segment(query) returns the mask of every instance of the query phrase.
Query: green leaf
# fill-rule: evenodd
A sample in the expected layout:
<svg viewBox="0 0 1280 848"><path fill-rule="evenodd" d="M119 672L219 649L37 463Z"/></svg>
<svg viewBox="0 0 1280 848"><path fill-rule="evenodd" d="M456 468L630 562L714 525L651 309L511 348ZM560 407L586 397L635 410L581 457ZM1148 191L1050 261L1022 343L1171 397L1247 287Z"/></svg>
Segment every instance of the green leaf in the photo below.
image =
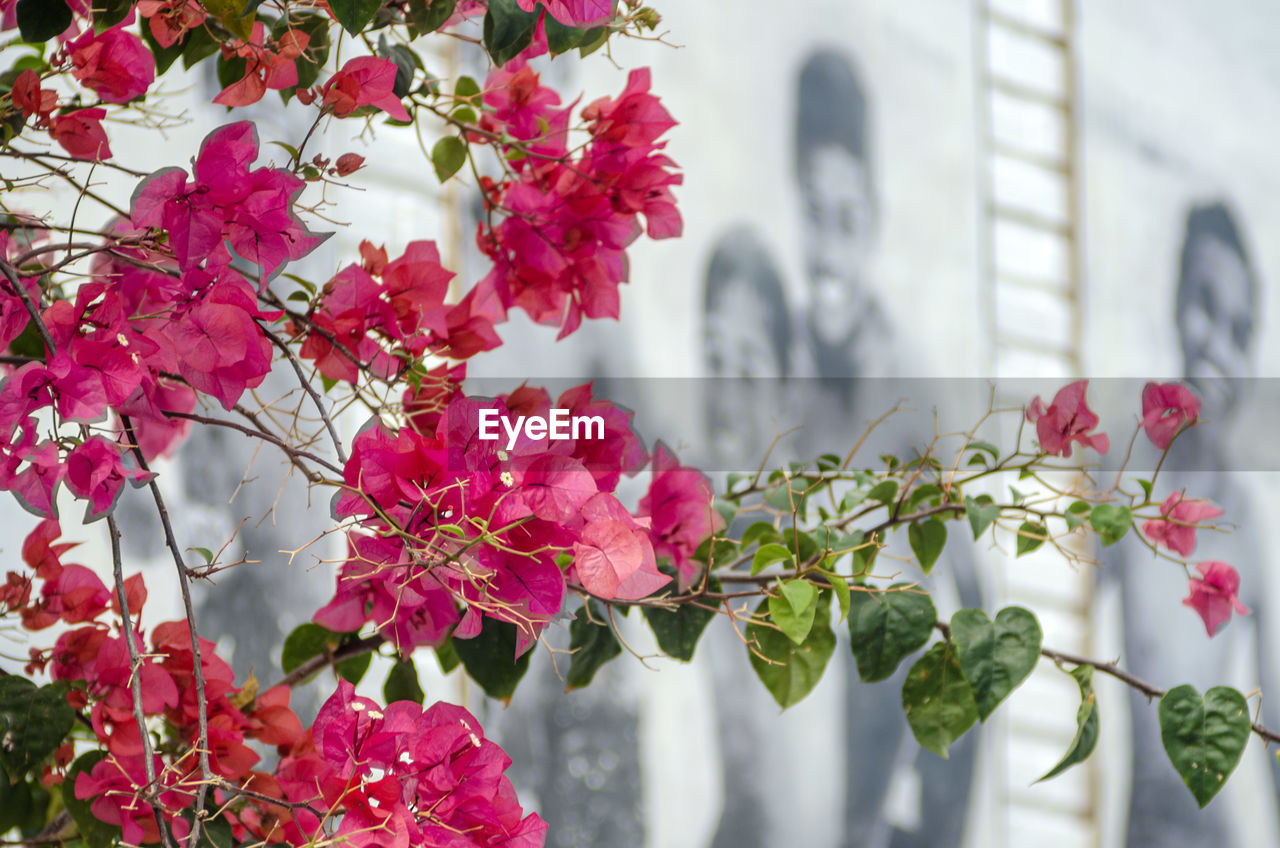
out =
<svg viewBox="0 0 1280 848"><path fill-rule="evenodd" d="M938 505L941 501L942 489L936 485L931 483L926 483L915 488L911 493L909 500L909 507L913 509L925 501L935 501L931 505Z"/></svg>
<svg viewBox="0 0 1280 848"><path fill-rule="evenodd" d="M1222 686L1210 688L1202 698L1193 686L1185 684L1169 690L1160 701L1158 711L1163 745L1173 765L1202 809L1218 793L1237 764L1248 740L1251 724L1246 700L1237 690Z"/></svg>
<svg viewBox="0 0 1280 848"><path fill-rule="evenodd" d="M1050 779L1060 774L1067 769L1086 760L1095 748L1100 728L1096 697L1092 686L1093 666L1081 665L1069 672L1078 684L1081 695L1081 702L1076 715L1077 730L1067 751L1058 764L1036 782Z"/></svg>
<svg viewBox="0 0 1280 848"><path fill-rule="evenodd" d="M782 530L783 545L790 551L794 552L798 551L798 558L800 562L808 562L814 560L825 548L825 539L821 541L806 533L793 527L789 527Z"/></svg>
<svg viewBox="0 0 1280 848"><path fill-rule="evenodd" d="M1144 495L1147 501L1150 501L1153 488L1153 482L1145 479L1137 479L1136 482L1140 485L1144 492Z"/></svg>
<svg viewBox="0 0 1280 848"><path fill-rule="evenodd" d="M585 30L564 25L548 14L544 21L546 35L549 50L554 55L563 54L579 46L588 32Z"/></svg>
<svg viewBox="0 0 1280 848"><path fill-rule="evenodd" d="M197 848L235 848L238 844L235 840L231 824L223 817L218 817L205 822L202 828Z"/></svg>
<svg viewBox="0 0 1280 848"><path fill-rule="evenodd" d="M816 467L821 471L838 471L843 461L840 456L835 454L828 453L820 455L816 459Z"/></svg>
<svg viewBox="0 0 1280 848"><path fill-rule="evenodd" d="M794 579L779 584L779 594L768 598L768 606L773 623L798 646L804 642L813 626L818 600L818 590L806 580Z"/></svg>
<svg viewBox="0 0 1280 848"><path fill-rule="evenodd" d="M409 94L412 89L415 68L422 63L414 52L404 45L395 44L388 47L385 52L385 57L394 63L397 69L393 85L393 94L398 98L403 98Z"/></svg>
<svg viewBox="0 0 1280 848"><path fill-rule="evenodd" d="M969 442L966 446L965 450L985 451L991 455L992 460L998 460L999 456L999 449L994 445L988 442L979 440Z"/></svg>
<svg viewBox="0 0 1280 848"><path fill-rule="evenodd" d="M22 677L11 675L0 679L0 764L11 777L20 778L61 745L74 724L76 712L67 704L66 695L69 688L65 681L39 687Z"/></svg>
<svg viewBox="0 0 1280 848"><path fill-rule="evenodd" d="M206 27L196 27L190 31L180 45L175 45L181 54L184 68L189 69L205 59L219 52L220 44L212 35ZM144 32L150 27L143 27Z"/></svg>
<svg viewBox="0 0 1280 848"><path fill-rule="evenodd" d="M95 33L100 33L118 24L126 18L133 6L133 0L93 0L93 21Z"/></svg>
<svg viewBox="0 0 1280 848"><path fill-rule="evenodd" d="M972 691L949 642L936 642L910 669L902 689L902 702L909 725L920 745L944 758L948 757L949 747L977 721L979 716Z"/></svg>
<svg viewBox="0 0 1280 848"><path fill-rule="evenodd" d="M213 562L214 554L209 548L191 546L185 549L198 554L203 558L205 564L210 564Z"/></svg>
<svg viewBox="0 0 1280 848"><path fill-rule="evenodd" d="M748 625L746 632L748 642L756 645L756 651L749 652L749 659L758 676L780 707L786 708L802 700L818 683L834 651L836 641L829 622L829 597L824 592L820 597L812 629L803 643L798 645L780 631L755 621ZM767 600L761 602L756 611L756 616L762 619L770 604Z"/></svg>
<svg viewBox="0 0 1280 848"><path fill-rule="evenodd" d="M685 662L692 660L697 642L707 626L716 616L715 611L691 604L685 603L672 610L651 606L642 607L642 613L655 635L660 649L669 656ZM721 587L718 581L710 579L707 586L710 591L719 592Z"/></svg>
<svg viewBox="0 0 1280 848"><path fill-rule="evenodd" d="M868 497L868 490L862 489L856 489L848 492L843 496L840 505L840 509L841 513L846 513L850 511Z"/></svg>
<svg viewBox="0 0 1280 848"><path fill-rule="evenodd" d="M359 34L372 20L382 4L382 0L329 0L329 5L335 17L347 32L354 36Z"/></svg>
<svg viewBox="0 0 1280 848"><path fill-rule="evenodd" d="M850 612L851 604L851 592L845 579L835 573L825 573L828 579L838 603L840 614L839 622L843 622Z"/></svg>
<svg viewBox="0 0 1280 848"><path fill-rule="evenodd" d="M491 697L509 703L519 682L527 671L532 653L528 650L517 659L515 653L517 642L517 632L514 624L485 617L481 631L477 636L469 639L454 638L452 642L455 650L469 676Z"/></svg>
<svg viewBox="0 0 1280 848"><path fill-rule="evenodd" d="M354 685L359 683L367 672L371 664L372 658L372 652L365 652L340 661L335 664L335 669L340 676Z"/></svg>
<svg viewBox="0 0 1280 848"><path fill-rule="evenodd" d="M456 0L410 0L409 7L410 19L412 23L415 37L433 32L445 23L452 14L456 5Z"/></svg>
<svg viewBox="0 0 1280 848"><path fill-rule="evenodd" d="M965 496L964 501L965 509L975 540L979 539L985 531L1000 514L1000 510L988 495L981 495L976 498Z"/></svg>
<svg viewBox="0 0 1280 848"><path fill-rule="evenodd" d="M1047 538L1047 528L1042 524L1025 520L1019 528L1016 549L1016 556L1021 556L1034 551L1043 545Z"/></svg>
<svg viewBox="0 0 1280 848"><path fill-rule="evenodd" d="M1025 680L1034 668L1039 657L1042 638L1041 629L1034 615L1024 608L1011 606L998 611L994 624L981 609L967 609L956 612L951 619L951 637L960 665L971 688L980 719L984 722L1010 693Z"/></svg>
<svg viewBox="0 0 1280 848"><path fill-rule="evenodd" d="M313 657L327 653L325 649L336 650L340 642L340 636L317 624L308 621L298 626L286 637L282 654L282 670L287 673L292 671Z"/></svg>
<svg viewBox="0 0 1280 848"><path fill-rule="evenodd" d="M386 704L390 704L398 701L412 701L421 705L425 699L425 693L421 686L414 660L410 657L396 663L388 674L383 687L383 693Z"/></svg>
<svg viewBox="0 0 1280 848"><path fill-rule="evenodd" d="M879 501L883 503L887 506L892 504L897 494L898 488L898 484L896 480L884 480L872 488L867 495L870 499Z"/></svg>
<svg viewBox="0 0 1280 848"><path fill-rule="evenodd" d="M72 24L72 12L65 0L18 0L16 7L16 17L21 36L24 41L35 43L44 42L60 34Z"/></svg>
<svg viewBox="0 0 1280 848"><path fill-rule="evenodd" d="M772 507L785 513L800 515L805 513L805 506L809 492L809 483L802 479L784 479L781 484L769 490L765 495L765 503Z"/></svg>
<svg viewBox="0 0 1280 848"><path fill-rule="evenodd" d="M937 620L936 610L929 595L919 590L906 589L910 584L898 583L890 587L891 591L861 591L853 593L849 618L851 645L860 678L867 683L889 678L903 659L926 644Z"/></svg>
<svg viewBox="0 0 1280 848"><path fill-rule="evenodd" d="M781 535L771 522L765 521L759 521L750 525L743 534L741 540L741 547L746 548L757 543L779 543L782 539Z"/></svg>
<svg viewBox="0 0 1280 848"><path fill-rule="evenodd" d="M913 522L908 529L908 539L912 550L923 572L929 574L943 549L947 538L947 530L945 524L935 517L921 522Z"/></svg>
<svg viewBox="0 0 1280 848"><path fill-rule="evenodd" d="M777 562L787 562L794 565L794 559L791 550L781 544L775 543L761 545L753 557L752 563L751 574L755 575Z"/></svg>
<svg viewBox="0 0 1280 848"><path fill-rule="evenodd" d="M578 48L580 56L584 58L597 50L607 42L611 32L611 28L605 24L587 30L582 39Z"/></svg>
<svg viewBox="0 0 1280 848"><path fill-rule="evenodd" d="M1069 530L1073 530L1083 524L1086 520L1091 508L1090 504L1084 501L1076 501L1068 506L1064 514L1067 525Z"/></svg>
<svg viewBox="0 0 1280 848"><path fill-rule="evenodd" d="M465 164L467 157L467 148L463 141L457 136L447 136L440 139L432 148L431 157L438 179L443 183L452 176Z"/></svg>
<svg viewBox="0 0 1280 848"><path fill-rule="evenodd" d="M600 667L621 654L622 648L610 626L604 622L604 617L596 606L594 601L590 601L580 608L570 626L572 656L566 678L566 692L589 685Z"/></svg>
<svg viewBox="0 0 1280 848"><path fill-rule="evenodd" d="M1104 547L1113 544L1125 535L1132 523L1132 514L1128 507L1105 503L1094 506L1089 516L1090 526L1097 532Z"/></svg>
<svg viewBox="0 0 1280 848"><path fill-rule="evenodd" d="M61 791L63 802L75 823L79 833L90 848L105 848L121 835L121 828L101 821L91 811L92 798L81 800L75 797L74 789L77 777L81 773L91 772L94 766L108 755L105 751L96 750L86 753L75 760L68 770L66 778L61 785Z"/></svg>
<svg viewBox="0 0 1280 848"><path fill-rule="evenodd" d="M216 63L216 73L219 86L225 88L242 79L246 75L247 63L244 58L236 56L229 58L220 54Z"/></svg>
<svg viewBox="0 0 1280 848"><path fill-rule="evenodd" d="M447 675L457 668L461 661L454 649L452 639L447 639L441 646L435 649L435 652L443 673Z"/></svg>
<svg viewBox="0 0 1280 848"><path fill-rule="evenodd" d="M33 834L43 828L49 821L49 807L52 795L36 780L23 780L21 775L12 785L3 768L0 768L0 835L13 828L17 828L29 834Z"/></svg>
<svg viewBox="0 0 1280 848"><path fill-rule="evenodd" d="M525 12L520 9L515 0L490 0L483 24L483 44L495 64L503 65L530 44L540 11Z"/></svg>

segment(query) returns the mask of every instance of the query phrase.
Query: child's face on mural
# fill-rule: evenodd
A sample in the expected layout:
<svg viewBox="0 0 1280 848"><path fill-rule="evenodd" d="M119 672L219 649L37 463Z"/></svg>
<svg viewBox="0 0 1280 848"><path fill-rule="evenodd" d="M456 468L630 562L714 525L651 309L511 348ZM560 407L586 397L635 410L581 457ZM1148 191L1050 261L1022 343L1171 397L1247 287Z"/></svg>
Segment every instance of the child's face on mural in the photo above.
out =
<svg viewBox="0 0 1280 848"><path fill-rule="evenodd" d="M872 239L873 211L869 177L865 163L840 145L826 145L815 150L804 162L800 187L804 205L802 234L813 328L825 342L845 341L856 323L859 302L866 296L864 276Z"/></svg>
<svg viewBox="0 0 1280 848"><path fill-rule="evenodd" d="M704 353L708 376L714 378L707 385L705 400L710 434L717 459L743 471L759 462L773 435L775 410L769 407L778 399L784 367L776 348L777 341L769 337L770 307L748 282L727 283L721 296L709 308L704 327Z"/></svg>
<svg viewBox="0 0 1280 848"><path fill-rule="evenodd" d="M1238 387L1234 381L1252 376L1251 340L1253 321L1248 269L1237 251L1214 235L1203 235L1198 238L1185 272L1186 276L1182 283L1190 292L1178 320L1184 359L1185 375L1204 399L1206 419L1229 414L1236 404Z"/></svg>

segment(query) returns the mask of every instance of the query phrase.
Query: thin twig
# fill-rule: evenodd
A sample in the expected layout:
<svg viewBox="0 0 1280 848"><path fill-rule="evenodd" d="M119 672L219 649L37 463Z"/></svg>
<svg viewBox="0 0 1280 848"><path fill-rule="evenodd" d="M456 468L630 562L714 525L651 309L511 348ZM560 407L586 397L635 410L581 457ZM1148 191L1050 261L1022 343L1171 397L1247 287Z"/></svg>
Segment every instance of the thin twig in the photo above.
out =
<svg viewBox="0 0 1280 848"><path fill-rule="evenodd" d="M125 585L120 544L120 532L113 514L108 514L107 519L112 555L116 591L122 619L122 627L130 660L130 688L132 692L133 710L140 734L144 757L144 767L148 785L143 797L152 809L156 819L162 842L167 848L177 848L155 793L157 782L150 736L142 703L142 689L140 681L140 671L142 660L135 638L134 625L131 617Z"/></svg>

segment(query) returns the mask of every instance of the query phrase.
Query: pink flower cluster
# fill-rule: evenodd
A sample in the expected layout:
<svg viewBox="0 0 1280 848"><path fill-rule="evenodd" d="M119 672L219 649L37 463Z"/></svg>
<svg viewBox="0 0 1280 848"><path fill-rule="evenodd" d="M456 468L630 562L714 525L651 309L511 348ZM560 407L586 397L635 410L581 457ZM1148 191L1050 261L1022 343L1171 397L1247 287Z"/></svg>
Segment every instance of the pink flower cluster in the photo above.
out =
<svg viewBox="0 0 1280 848"><path fill-rule="evenodd" d="M309 329L299 355L315 361L317 370L329 379L355 382L363 366L382 379L397 378L403 367L429 353L461 360L501 344L489 320L475 312L473 295L455 304L444 304L453 273L443 267L434 242L411 242L403 255L389 262L385 250L364 242L361 247L364 264L347 266L325 285L321 298L309 316ZM303 328L295 326L294 331L301 334Z"/></svg>
<svg viewBox="0 0 1280 848"><path fill-rule="evenodd" d="M563 393L554 404L574 416L598 416L605 424L598 438L532 439L523 431L509 450L503 442L481 438L481 415L491 411L511 422L522 415L546 417L553 406L546 391L525 387L493 401L471 398L453 390L441 411L417 415L413 427L392 432L376 422L356 438L345 472L346 490L336 499L335 514L356 517L378 536L352 535L335 597L314 619L331 630L352 631L370 621L403 653L419 645L439 645L450 633L463 639L479 633L484 615L517 625L519 652L530 646L544 626L560 611L567 583L576 583L596 597L630 600L650 595L671 580L657 569L657 555L670 557L685 584L696 574L691 552L722 525L704 476L682 466L660 445L649 492L634 515L612 493L623 474L635 474L648 460L631 427L630 414L592 396L589 384Z"/></svg>
<svg viewBox="0 0 1280 848"><path fill-rule="evenodd" d="M145 94L155 80L155 59L141 39L124 28L133 19L131 14L126 21L97 33L91 25L63 46L55 57L55 61L65 61L72 77L95 94L101 102L113 104L127 103ZM62 101L55 92L43 87L40 75L29 69L21 72L13 82L12 101L24 120L34 118L34 127L48 131L50 135L72 158L93 161L108 160L113 156L102 121L108 113L102 108L66 108L57 112Z"/></svg>
<svg viewBox="0 0 1280 848"><path fill-rule="evenodd" d="M237 840L299 845L333 836L349 845L499 846L533 848L542 844L547 826L537 816L524 814L504 773L511 762L499 746L484 738L479 722L462 708L438 703L425 710L411 701L382 706L356 695L345 679L323 706L311 730L305 730L289 706L290 688L281 685L262 692L236 687L230 667L215 654L215 644L200 639L200 662L204 684L211 771L229 782L299 806L275 805L257 798L244 802L220 789L210 799L232 825ZM28 673L47 668L52 679L76 683L69 697L74 708L89 707L89 721L105 756L77 776L73 789L100 821L120 827L127 844L146 844L160 841L154 810L138 794L147 783L147 755L134 713L132 671L123 627L130 626L142 656L137 687L144 716L163 721L178 748L150 755L159 788L157 796L166 825L181 839L189 832L189 815L201 776L193 750L199 739L199 709L194 676L195 658L187 622L167 622L154 627L148 648L138 621L148 593L139 574L124 581L130 620L124 623L119 600L90 569L61 560L74 545L61 542L58 522L45 520L26 538L22 553L31 573L10 572L0 591L0 611L19 614L27 630L38 631L59 623L69 625L51 650L32 649ZM254 769L260 758L249 741L275 747L282 757L272 773ZM63 781L70 756L59 756L57 767L45 767L46 786ZM118 621L103 620L109 611Z"/></svg>
<svg viewBox="0 0 1280 848"><path fill-rule="evenodd" d="M498 846L505 848L537 848L543 844L547 825L535 814L524 815L505 772L511 761L498 745L485 738L480 724L466 709L439 702L425 709L409 700L383 706L355 694L351 684L341 679L335 692L320 709L310 735L312 744L283 758L270 785L258 784L276 797L316 803L289 811L277 806L271 825L288 844L304 844L323 831L324 822L314 809L344 812L333 837L348 846L427 845L455 848ZM256 836L268 830L265 823L245 814L244 819Z"/></svg>
<svg viewBox="0 0 1280 848"><path fill-rule="evenodd" d="M503 217L496 226L481 225L477 242L496 267L477 285L480 302L495 323L504 320L508 309L520 307L539 323L559 326L561 339L577 330L583 318L618 317L619 286L628 276L627 246L641 234L640 216L644 216L649 237L657 239L679 236L683 226L670 189L683 181L657 139L676 123L650 90L649 69L633 70L622 94L617 99L601 98L582 109L592 139L576 159L568 156L567 125L570 108L561 110L556 92L542 86L520 57L492 72L486 81L482 127L488 134L471 133L471 141L486 141L499 134L527 143L529 154L516 157L510 144L502 146L515 176L500 182L482 179L488 207Z"/></svg>
<svg viewBox="0 0 1280 848"><path fill-rule="evenodd" d="M92 280L78 287L74 300L57 299L40 314L53 344L43 360L19 366L0 386L0 486L14 492L25 506L40 514L53 514L55 487L64 480L74 494L88 501L91 516L108 511L126 480L142 480L140 473L124 466L125 445L96 435L69 449L52 438L40 439L36 413L51 406L61 421L88 425L103 419L109 411L134 417L139 445L147 457L166 451L185 431L184 422L171 419L166 413L191 413L199 391L232 408L247 389L259 385L270 369L273 349L258 323L279 317L258 309L256 289L230 264L235 256L257 263L264 276L310 251L321 239L304 230L291 205L303 182L285 171L251 167L259 148L252 125L245 121L216 130L202 145L191 180L183 169L165 168L143 182L135 193L131 222L117 225L122 245L95 258ZM27 325L28 312L8 280L0 282L0 339L7 345ZM34 305L42 296L34 278L20 280ZM159 242L140 227L164 231Z"/></svg>
<svg viewBox="0 0 1280 848"><path fill-rule="evenodd" d="M31 573L9 572L0 592L0 609L20 615L25 628L35 632L60 623L68 625L49 650L32 649L28 672L47 668L52 679L84 683L70 692L74 707L89 706L89 719L99 745L110 755L79 775L74 787L77 797L90 800L95 817L123 828L124 839L132 844L158 841L157 825L151 808L133 795L145 783L145 751L134 711L131 667L119 600L91 569L61 559L75 545L57 541L61 532L58 522L45 519L26 539L21 553ZM289 707L289 688L277 687L257 695L244 709L231 702L238 692L230 666L216 656L214 644L201 639L201 666L204 678L212 771L234 782L246 777L260 756L245 743L250 740L288 748L302 737L302 726ZM163 717L184 744L193 745L198 737L198 707L194 677L194 658L187 622L166 622L154 628L149 649L138 621L148 594L140 574L124 581L134 641L143 655L138 671L142 710L145 716ZM164 788L160 799L175 831L186 830L179 813L191 804L199 774L194 756L167 761L154 757L154 767ZM115 624L104 620L109 611L118 616Z"/></svg>

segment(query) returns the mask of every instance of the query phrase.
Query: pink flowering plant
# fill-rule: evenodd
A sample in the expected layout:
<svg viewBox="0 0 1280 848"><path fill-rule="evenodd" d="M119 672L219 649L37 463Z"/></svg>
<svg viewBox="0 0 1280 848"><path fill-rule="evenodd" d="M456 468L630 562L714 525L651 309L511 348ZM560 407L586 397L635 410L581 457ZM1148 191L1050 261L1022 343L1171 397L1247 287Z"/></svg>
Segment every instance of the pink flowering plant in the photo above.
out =
<svg viewBox="0 0 1280 848"><path fill-rule="evenodd" d="M943 622L919 582L891 580L876 555L901 530L923 575L939 561L952 521L1025 555L1044 545L1079 560L1067 537L1090 532L1105 546L1127 536L1184 569L1192 608L1212 636L1238 613L1239 574L1226 562L1186 562L1218 508L1181 490L1153 500L1159 478L1097 486L1087 458L1111 448L1081 380L1009 414L1035 426L1006 451L971 434L956 447L938 438L909 458L866 468L855 451L729 479L723 492L661 442L647 449L628 413L585 383L558 394L522 383L493 398L467 393L467 361L498 348L513 309L570 336L588 319L619 318L633 242L680 236L679 169L663 150L675 125L645 68L632 69L622 90L579 105L543 83L531 60L595 52L621 36L651 37L661 18L636 0L339 0L296 2L1 0L0 22L11 62L0 74L0 159L7 167L0 236L0 486L38 518L0 587L0 617L23 637L29 661L0 673L0 836L41 844L542 846L548 825L521 804L505 772L511 761L464 707L424 700L414 661L434 652L445 672L469 675L489 696L509 701L547 629L571 617L566 683L576 689L624 651L614 618L638 606L664 653L685 661L716 614L732 619L762 683L783 708L809 694L834 654L833 627L847 621L858 676L880 681L917 653L902 693L907 720L920 743L939 754L990 714L1040 659L1111 674L1177 705L1199 693L1156 689L1104 663L1044 648L1034 615L1026 609L964 610ZM285 641L279 681L240 680L198 628L189 586L237 564L178 546L153 462L174 452L193 427L218 428L281 452L310 485L328 493L345 556L317 579L332 580L333 596ZM441 181L470 178L484 200L475 242L489 265L475 280L447 268L429 232L390 252L374 232L316 282L295 272L330 232L321 211L361 176L365 155L307 156L307 142L338 121L366 122L390 133L407 124L437 133L428 164ZM216 63L226 121L210 130L186 165L137 162L110 146L117 121L163 123L155 88L177 61ZM125 565L114 508L126 486L144 489L158 516L186 617L143 625L148 589ZM1138 427L1163 452L1198 419L1199 403L1185 386L1152 384L1143 392ZM440 81L423 71L422 43L478 30L492 65L485 79ZM500 442L483 435L489 423L556 409L600 422L596 433L554 441L521 431ZM267 139L237 111L272 93L309 111L311 127L300 139ZM1223 719L1215 744L1229 773L1251 728L1243 696L1221 687L1208 693ZM104 522L111 562L77 564L58 507L77 502L86 522ZM278 416L253 393L274 369L296 378L302 404ZM56 178L77 192L71 216L27 212L19 205ZM309 727L290 708L293 687L321 676L331 693ZM1009 474L1045 482L1045 495L995 499L990 484ZM396 662L378 700L359 693L375 650ZM367 422L348 440L334 421L339 409L360 409ZM125 195L100 194L94 171L126 178ZM1218 790L1187 770L1186 782L1202 805ZM643 496L624 500L619 483L643 474ZM1069 750L1053 774L1088 757L1092 743ZM106 215L97 229L76 216L83 204ZM361 55L337 57L341 31ZM1069 488L1046 483L1067 472L1078 476Z"/></svg>

